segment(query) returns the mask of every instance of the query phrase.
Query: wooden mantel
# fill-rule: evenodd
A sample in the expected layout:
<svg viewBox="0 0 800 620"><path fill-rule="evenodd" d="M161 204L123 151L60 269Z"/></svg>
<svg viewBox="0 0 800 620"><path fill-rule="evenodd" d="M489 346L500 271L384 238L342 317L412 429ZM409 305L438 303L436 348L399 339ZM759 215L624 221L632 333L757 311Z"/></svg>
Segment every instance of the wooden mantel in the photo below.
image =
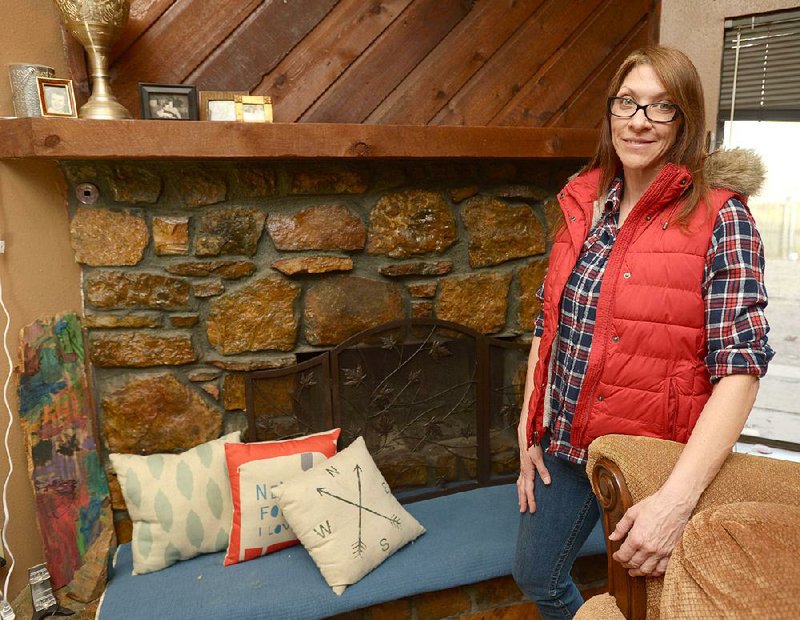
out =
<svg viewBox="0 0 800 620"><path fill-rule="evenodd" d="M266 124L187 121L108 121L48 118L0 119L0 158L38 158L67 160L164 159L224 159L257 158L265 159L348 158L356 159L443 158L588 158L593 154L598 135L597 130L560 128L431 126L289 123Z"/></svg>

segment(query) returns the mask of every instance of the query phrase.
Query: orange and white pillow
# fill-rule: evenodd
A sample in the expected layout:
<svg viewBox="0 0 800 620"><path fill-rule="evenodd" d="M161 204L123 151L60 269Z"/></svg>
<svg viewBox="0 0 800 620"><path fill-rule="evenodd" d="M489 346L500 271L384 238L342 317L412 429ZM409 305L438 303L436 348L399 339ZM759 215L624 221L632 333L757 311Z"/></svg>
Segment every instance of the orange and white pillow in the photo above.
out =
<svg viewBox="0 0 800 620"><path fill-rule="evenodd" d="M298 543L298 539L285 521L273 494L273 489L281 483L335 455L340 429L332 430L295 439L241 444L226 444L225 450L233 504L232 524L227 552L223 564L229 565L259 557Z"/></svg>

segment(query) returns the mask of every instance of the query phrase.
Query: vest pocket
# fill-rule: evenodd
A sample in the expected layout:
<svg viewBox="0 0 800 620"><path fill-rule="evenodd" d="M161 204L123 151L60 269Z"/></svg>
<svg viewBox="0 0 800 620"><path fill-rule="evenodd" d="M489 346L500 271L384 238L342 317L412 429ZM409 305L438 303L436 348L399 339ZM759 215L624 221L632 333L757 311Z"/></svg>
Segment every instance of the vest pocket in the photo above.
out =
<svg viewBox="0 0 800 620"><path fill-rule="evenodd" d="M670 377L667 381L667 401L665 426L666 438L672 440L676 440L676 428L678 416L679 403L677 387L674 378Z"/></svg>

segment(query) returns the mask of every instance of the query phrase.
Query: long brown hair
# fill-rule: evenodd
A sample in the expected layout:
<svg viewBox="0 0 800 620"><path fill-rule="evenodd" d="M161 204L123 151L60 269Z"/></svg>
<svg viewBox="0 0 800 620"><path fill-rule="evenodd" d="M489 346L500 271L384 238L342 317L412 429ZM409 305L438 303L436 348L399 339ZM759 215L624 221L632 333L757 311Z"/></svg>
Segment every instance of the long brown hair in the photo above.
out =
<svg viewBox="0 0 800 620"><path fill-rule="evenodd" d="M703 89L697 69L684 53L674 48L659 46L647 46L634 51L622 63L610 83L607 96L616 96L625 79L632 69L645 64L651 67L669 95L672 102L679 106L681 111L680 124L674 145L665 155L666 161L687 167L693 175L693 184L685 195L677 217L678 223L685 226L707 190L703 170L706 152L705 143L705 121ZM612 144L610 117L606 111L606 120L602 125L599 143L595 155L584 170L600 167L602 171L598 188L598 198L603 199L610 183L622 165Z"/></svg>

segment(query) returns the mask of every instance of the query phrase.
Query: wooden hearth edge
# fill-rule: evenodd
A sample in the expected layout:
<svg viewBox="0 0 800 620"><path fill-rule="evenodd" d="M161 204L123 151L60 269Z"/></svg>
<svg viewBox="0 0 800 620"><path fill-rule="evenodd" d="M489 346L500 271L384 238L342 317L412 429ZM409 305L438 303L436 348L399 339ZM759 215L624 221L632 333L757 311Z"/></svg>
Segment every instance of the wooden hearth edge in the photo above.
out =
<svg viewBox="0 0 800 620"><path fill-rule="evenodd" d="M598 130L548 127L487 127L290 123L261 124L249 123L187 121L113 121L48 118L0 119L0 159L31 158L71 160L160 159L283 159L342 158L351 160L476 158L503 159L586 159L592 155L598 138Z"/></svg>

